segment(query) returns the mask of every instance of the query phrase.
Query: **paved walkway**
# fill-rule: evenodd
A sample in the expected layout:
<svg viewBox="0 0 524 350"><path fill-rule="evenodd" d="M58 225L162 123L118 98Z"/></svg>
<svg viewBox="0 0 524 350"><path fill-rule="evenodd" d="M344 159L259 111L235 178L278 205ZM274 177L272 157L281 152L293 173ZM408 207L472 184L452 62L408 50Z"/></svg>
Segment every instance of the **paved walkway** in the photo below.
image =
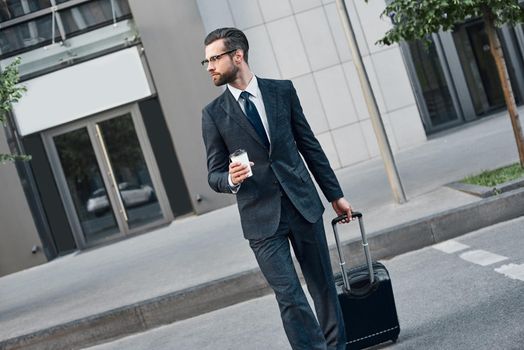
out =
<svg viewBox="0 0 524 350"><path fill-rule="evenodd" d="M178 291L256 268L256 262L242 234L236 206L231 206L203 215L180 219L161 229L107 246L64 256L46 264L0 278L0 341L12 338L90 316L100 314L127 305ZM443 185L485 169L494 168L516 162L518 158L509 119L504 116L495 116L436 137L422 145L395 155L409 202L403 205L394 204L381 160L376 159L340 170L337 174L348 198L355 208L365 213L367 232L374 232L467 204L477 202L479 198L450 189ZM344 241L358 235L357 225L345 225L341 231ZM328 206L324 218L327 223L334 214ZM326 224L330 244L334 241Z"/></svg>
<svg viewBox="0 0 524 350"><path fill-rule="evenodd" d="M384 261L390 273L401 330L397 344L385 343L371 349L378 350L442 350L473 349L478 350L521 349L524 335L522 331L522 316L524 312L524 274L518 278L518 268L524 272L524 216L481 229L442 244L434 245ZM239 350L291 350L280 319L280 312L273 295L267 295L205 314L100 345L88 348L91 350ZM495 259L477 259L474 263L465 257L481 256L478 252L507 259L497 263ZM502 271L504 266L513 268L514 273L508 276Z"/></svg>

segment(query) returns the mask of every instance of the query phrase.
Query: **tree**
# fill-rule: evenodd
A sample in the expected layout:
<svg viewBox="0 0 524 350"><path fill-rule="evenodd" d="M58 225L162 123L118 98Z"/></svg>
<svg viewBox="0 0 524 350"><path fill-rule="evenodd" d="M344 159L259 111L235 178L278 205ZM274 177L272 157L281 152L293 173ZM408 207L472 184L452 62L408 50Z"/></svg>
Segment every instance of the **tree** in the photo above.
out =
<svg viewBox="0 0 524 350"><path fill-rule="evenodd" d="M18 58L7 66L4 70L0 72L0 122L5 128L7 120L7 116L12 107L12 104L17 102L22 97L22 93L26 91L25 86L17 86L19 79L18 67L20 63L20 58ZM8 161L25 160L29 160L31 156L21 155L0 154L0 165Z"/></svg>
<svg viewBox="0 0 524 350"><path fill-rule="evenodd" d="M378 43L388 45L405 40L427 40L428 35L442 31L453 30L456 25L469 19L483 17L490 45L490 50L496 63L498 74L501 82L505 100L510 117L519 154L520 164L524 169L524 138L515 100L503 52L496 28L506 24L512 25L524 22L524 9L520 7L518 0L392 0L386 7L381 16L388 16L393 19L394 25Z"/></svg>

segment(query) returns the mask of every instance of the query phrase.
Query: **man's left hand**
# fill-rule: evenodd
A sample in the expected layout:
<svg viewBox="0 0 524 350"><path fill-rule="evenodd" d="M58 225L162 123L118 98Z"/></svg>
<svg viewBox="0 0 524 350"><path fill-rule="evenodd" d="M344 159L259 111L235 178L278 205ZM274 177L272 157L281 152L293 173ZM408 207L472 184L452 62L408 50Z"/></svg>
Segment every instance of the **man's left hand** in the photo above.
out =
<svg viewBox="0 0 524 350"><path fill-rule="evenodd" d="M347 219L341 221L341 223L347 223L351 221L352 219L352 209L350 203L343 197L336 200L331 203L335 212L336 212L337 216L339 216L343 214L347 214Z"/></svg>

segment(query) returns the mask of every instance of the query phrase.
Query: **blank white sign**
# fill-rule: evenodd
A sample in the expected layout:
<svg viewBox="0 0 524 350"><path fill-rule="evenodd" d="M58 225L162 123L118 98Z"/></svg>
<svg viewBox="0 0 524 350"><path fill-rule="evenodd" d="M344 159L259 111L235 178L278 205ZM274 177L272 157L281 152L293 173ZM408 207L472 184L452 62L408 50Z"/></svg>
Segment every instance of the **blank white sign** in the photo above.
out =
<svg viewBox="0 0 524 350"><path fill-rule="evenodd" d="M150 96L152 92L137 47L132 47L32 79L23 83L27 88L27 92L13 108L16 121L21 135L26 135L60 125Z"/></svg>

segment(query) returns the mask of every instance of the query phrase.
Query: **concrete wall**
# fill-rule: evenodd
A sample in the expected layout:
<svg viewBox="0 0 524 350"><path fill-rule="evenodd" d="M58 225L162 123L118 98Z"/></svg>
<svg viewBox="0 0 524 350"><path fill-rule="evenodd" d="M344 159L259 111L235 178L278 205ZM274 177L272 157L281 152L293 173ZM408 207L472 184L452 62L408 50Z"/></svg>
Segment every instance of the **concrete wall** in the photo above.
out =
<svg viewBox="0 0 524 350"><path fill-rule="evenodd" d="M32 254L31 250L34 245L41 247L41 241L39 237L15 166L11 163L0 164L0 276L21 270L36 265L41 264L47 261L41 249L36 254ZM6 140L6 136L2 127L0 130L0 153L10 153Z"/></svg>
<svg viewBox="0 0 524 350"><path fill-rule="evenodd" d="M378 156L379 150L346 39L343 32L334 0L196 0L207 32L219 27L234 26L244 31L250 42L250 66L254 73L262 77L291 79L296 87L306 115L334 168L345 167ZM366 4L363 0L347 0L346 2L364 60L393 150L397 151L424 142L426 137L405 66L398 46L380 47L374 44L391 26L388 19L380 19L380 14L385 6L384 0L374 0Z"/></svg>
<svg viewBox="0 0 524 350"><path fill-rule="evenodd" d="M130 0L129 3L141 37L154 81L158 92L159 98L194 208L198 214L235 202L233 196L218 195L209 188L207 181L207 171L204 148L201 135L201 109L222 91L213 86L207 73L199 63L204 57L204 48L203 41L205 34L203 25L195 0L156 0L153 6L149 1L137 0ZM202 196L202 201L197 203L196 196Z"/></svg>

